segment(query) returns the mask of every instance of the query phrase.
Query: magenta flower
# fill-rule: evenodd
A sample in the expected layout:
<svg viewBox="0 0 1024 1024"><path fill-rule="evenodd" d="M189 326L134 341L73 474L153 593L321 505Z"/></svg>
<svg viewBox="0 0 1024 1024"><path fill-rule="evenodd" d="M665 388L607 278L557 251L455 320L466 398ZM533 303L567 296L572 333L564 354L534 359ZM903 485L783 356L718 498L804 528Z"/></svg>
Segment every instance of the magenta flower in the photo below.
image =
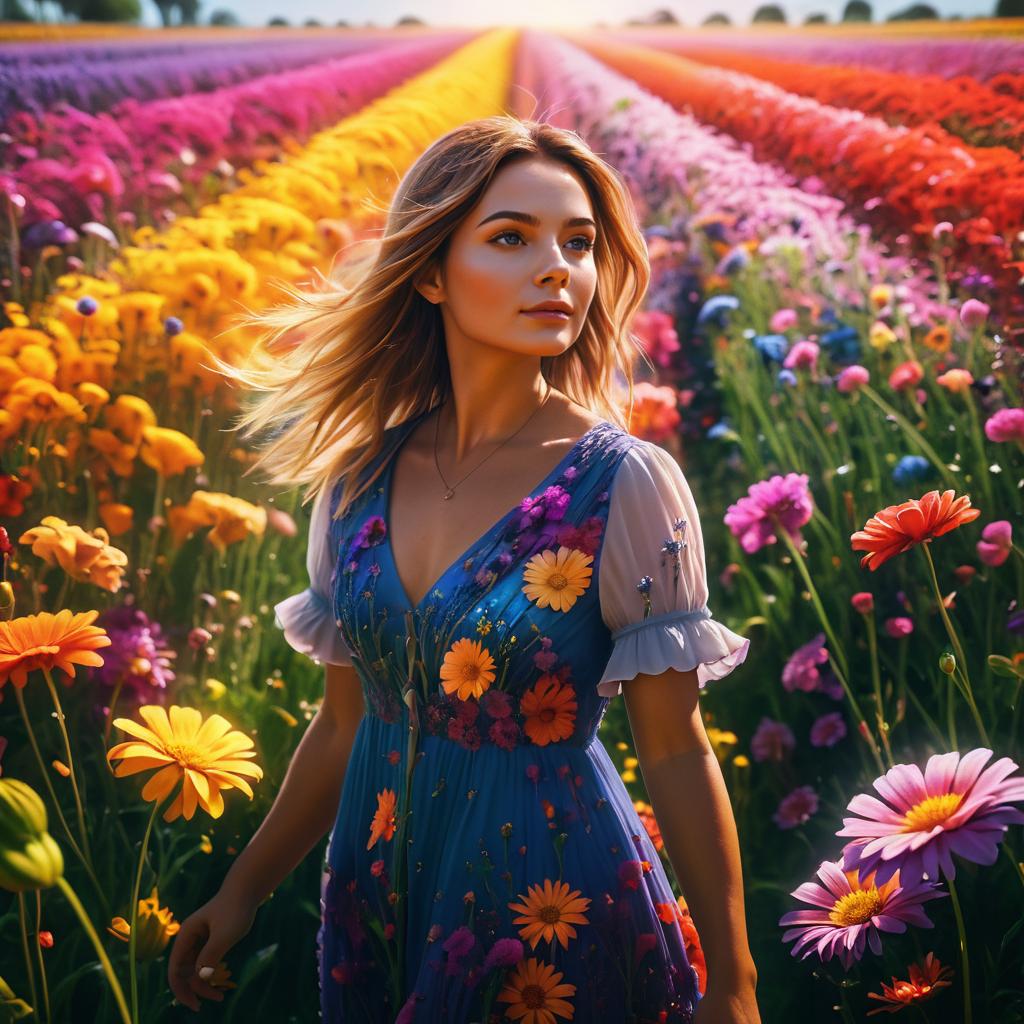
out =
<svg viewBox="0 0 1024 1024"><path fill-rule="evenodd" d="M903 390L917 385L924 378L924 371L922 366L916 359L900 363L890 374L888 382L890 387L894 390Z"/></svg>
<svg viewBox="0 0 1024 1024"><path fill-rule="evenodd" d="M789 829L806 822L819 809L819 799L817 794L811 786L805 785L796 788L783 798L772 818L780 829Z"/></svg>
<svg viewBox="0 0 1024 1024"><path fill-rule="evenodd" d="M761 762L768 760L781 762L795 747L796 742L794 734L788 725L765 716L761 720L751 740L751 751L755 760Z"/></svg>
<svg viewBox="0 0 1024 1024"><path fill-rule="evenodd" d="M790 692L797 690L813 692L822 687L822 676L817 666L827 662L828 654L825 645L825 635L820 631L814 638L797 649L786 662L782 674L782 682L785 689Z"/></svg>
<svg viewBox="0 0 1024 1024"><path fill-rule="evenodd" d="M758 482L748 487L748 495L729 507L724 518L725 523L739 540L745 552L752 553L769 544L777 543L776 531L780 525L798 545L803 541L799 529L810 520L813 512L813 501L809 490L807 474L788 473L784 476L776 475L765 481Z"/></svg>
<svg viewBox="0 0 1024 1024"><path fill-rule="evenodd" d="M994 567L1002 565L1009 556L1012 549L1012 527L1010 521L1002 520L989 523L982 531L982 539L976 545L978 555L981 561L987 565Z"/></svg>
<svg viewBox="0 0 1024 1024"><path fill-rule="evenodd" d="M926 928L934 927L920 905L926 901L946 896L933 882L902 885L898 874L886 883L876 886L873 877L860 882L855 871L844 872L840 862L824 861L816 873L824 885L813 882L802 883L791 895L817 909L789 911L779 919L780 926L795 925L783 934L782 942L797 939L790 953L795 956L803 949L803 959L815 951L823 962L836 956L847 970L862 957L867 945L876 955L882 952L880 932L902 934L909 925Z"/></svg>
<svg viewBox="0 0 1024 1024"><path fill-rule="evenodd" d="M847 727L841 712L835 711L821 715L812 725L810 732L810 743L816 747L832 747L847 735Z"/></svg>
<svg viewBox="0 0 1024 1024"><path fill-rule="evenodd" d="M1024 408L1008 408L997 411L985 422L984 431L987 438L991 441L999 443L1016 441L1024 443Z"/></svg>
<svg viewBox="0 0 1024 1024"><path fill-rule="evenodd" d="M965 301L960 309L960 317L962 324L970 330L984 325L990 313L990 306L976 299L970 298Z"/></svg>
<svg viewBox="0 0 1024 1024"><path fill-rule="evenodd" d="M883 627L887 635L892 638L897 639L903 638L910 635L914 630L913 620L908 617L902 616L888 617L884 622Z"/></svg>
<svg viewBox="0 0 1024 1024"><path fill-rule="evenodd" d="M773 333L783 333L796 325L798 321L798 315L794 309L790 308L784 308L776 311L772 316L769 323L769 330Z"/></svg>
<svg viewBox="0 0 1024 1024"><path fill-rule="evenodd" d="M870 373L865 367L858 365L851 365L840 372L836 382L836 389L843 394L855 392L868 383L870 379Z"/></svg>
<svg viewBox="0 0 1024 1024"><path fill-rule="evenodd" d="M816 343L805 340L795 342L784 359L783 366L788 369L804 369L815 370L820 349Z"/></svg>
<svg viewBox="0 0 1024 1024"><path fill-rule="evenodd" d="M898 764L874 781L874 787L887 803L866 794L856 795L847 808L859 817L844 818L844 827L836 835L855 837L842 851L846 870L858 869L861 879L874 870L882 882L899 871L905 882L938 878L939 868L949 879L955 878L954 853L973 863L991 865L998 857L998 845L1009 824L1024 824L1024 813L1010 805L1024 800L1024 777L1007 778L1019 766L1005 756L983 770L993 751L980 747L961 757L958 751L929 757L923 774L917 765Z"/></svg>
<svg viewBox="0 0 1024 1024"><path fill-rule="evenodd" d="M869 592L858 592L851 596L851 606L858 612L862 614L870 614L874 609L874 600L873 595Z"/></svg>
<svg viewBox="0 0 1024 1024"><path fill-rule="evenodd" d="M518 938L498 938L485 958L483 969L487 971L495 967L514 965L524 958L524 945Z"/></svg>

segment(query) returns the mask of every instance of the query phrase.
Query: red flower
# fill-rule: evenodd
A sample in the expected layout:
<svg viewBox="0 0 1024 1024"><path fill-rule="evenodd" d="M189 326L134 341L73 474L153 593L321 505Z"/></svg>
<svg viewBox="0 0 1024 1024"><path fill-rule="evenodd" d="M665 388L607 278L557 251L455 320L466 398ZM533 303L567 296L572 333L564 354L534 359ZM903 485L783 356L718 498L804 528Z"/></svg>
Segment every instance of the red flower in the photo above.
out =
<svg viewBox="0 0 1024 1024"><path fill-rule="evenodd" d="M891 985L882 984L882 995L871 992L867 993L868 997L884 1004L869 1012L868 1016L885 1012L894 1013L908 1006L915 1005L933 997L940 988L950 986L951 982L947 979L952 976L952 968L942 965L930 951L920 964L911 964L908 969L910 976L910 981L897 980L894 976Z"/></svg>

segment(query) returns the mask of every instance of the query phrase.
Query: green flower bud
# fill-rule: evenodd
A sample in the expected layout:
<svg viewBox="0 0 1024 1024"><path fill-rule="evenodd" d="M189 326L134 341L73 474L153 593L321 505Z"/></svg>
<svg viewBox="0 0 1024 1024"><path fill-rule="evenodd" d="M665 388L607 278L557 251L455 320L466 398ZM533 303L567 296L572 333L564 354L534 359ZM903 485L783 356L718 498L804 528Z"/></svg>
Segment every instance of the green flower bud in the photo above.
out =
<svg viewBox="0 0 1024 1024"><path fill-rule="evenodd" d="M7 621L14 617L15 607L15 597L13 587L9 581L0 581L0 620Z"/></svg>
<svg viewBox="0 0 1024 1024"><path fill-rule="evenodd" d="M951 652L947 651L940 656L939 663L939 667L942 672L949 676L953 675L956 669L956 660L954 656Z"/></svg>
<svg viewBox="0 0 1024 1024"><path fill-rule="evenodd" d="M63 873L63 858L59 847L47 831L47 817L45 807L37 793L27 784L17 779L0 776L0 887L14 892L47 888L55 884Z"/></svg>

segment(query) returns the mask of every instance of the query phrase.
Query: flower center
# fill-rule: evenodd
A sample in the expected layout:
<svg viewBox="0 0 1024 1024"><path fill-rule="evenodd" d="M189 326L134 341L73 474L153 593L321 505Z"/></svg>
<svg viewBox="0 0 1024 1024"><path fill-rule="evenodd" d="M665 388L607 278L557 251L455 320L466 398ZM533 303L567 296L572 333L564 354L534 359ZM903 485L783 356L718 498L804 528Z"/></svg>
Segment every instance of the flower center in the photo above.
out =
<svg viewBox="0 0 1024 1024"><path fill-rule="evenodd" d="M479 665L471 663L463 666L463 678L469 681L476 681L480 673Z"/></svg>
<svg viewBox="0 0 1024 1024"><path fill-rule="evenodd" d="M952 793L947 793L926 798L913 806L904 816L903 832L920 831L929 831L936 826L944 823L957 809L961 803L963 798L962 794Z"/></svg>
<svg viewBox="0 0 1024 1024"><path fill-rule="evenodd" d="M184 743L165 743L164 748L166 753L177 761L183 767L195 769L201 769L206 765L200 753L192 744Z"/></svg>
<svg viewBox="0 0 1024 1024"><path fill-rule="evenodd" d="M560 912L557 906L549 905L541 908L538 916L546 924L553 924L560 922Z"/></svg>
<svg viewBox="0 0 1024 1024"><path fill-rule="evenodd" d="M565 588L568 584L567 578L564 574L555 572L551 574L548 579L548 585L551 589L560 590Z"/></svg>
<svg viewBox="0 0 1024 1024"><path fill-rule="evenodd" d="M880 913L883 908L883 900L877 888L873 887L870 889L858 890L850 893L837 900L829 914L830 921L841 926L850 926L864 923L874 916Z"/></svg>
<svg viewBox="0 0 1024 1024"><path fill-rule="evenodd" d="M539 985L535 984L531 984L526 986L522 989L521 996L523 1002L528 1009L539 1009L544 1007L546 1001L544 989Z"/></svg>

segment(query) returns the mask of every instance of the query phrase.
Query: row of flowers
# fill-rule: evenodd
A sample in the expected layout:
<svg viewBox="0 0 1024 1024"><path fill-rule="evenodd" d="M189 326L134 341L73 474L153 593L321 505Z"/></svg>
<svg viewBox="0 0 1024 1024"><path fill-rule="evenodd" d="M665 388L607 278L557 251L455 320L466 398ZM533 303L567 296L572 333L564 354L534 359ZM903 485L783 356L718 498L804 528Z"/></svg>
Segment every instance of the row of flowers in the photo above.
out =
<svg viewBox="0 0 1024 1024"><path fill-rule="evenodd" d="M961 75L955 82L936 74L915 74L871 68L803 62L791 56L787 59L773 58L762 52L754 54L710 44L700 37L689 41L650 35L644 38L644 43L696 61L727 69L770 82L791 93L810 97L823 104L857 110L879 117L892 124L935 125L975 146L1006 146L1019 151L1024 140L1024 100L1015 95L1008 80L1006 91L999 91L1003 81L999 78L983 83Z"/></svg>
<svg viewBox="0 0 1024 1024"><path fill-rule="evenodd" d="M1024 176L1024 164L1018 154L1006 148L971 147L937 127L893 127L878 118L830 106L785 91L772 84L731 71L713 68L644 47L630 46L593 36L572 36L586 50L666 100L751 146L755 158L774 161L796 174L821 180L830 192L848 203L862 204L871 225L891 238L907 234L925 251L937 225L950 223L957 244L954 257L996 274L1012 288L1017 276L1007 270L1014 257L1014 238L1024 227L1024 215L1010 197Z"/></svg>
<svg viewBox="0 0 1024 1024"><path fill-rule="evenodd" d="M20 246L33 251L49 244L68 244L54 235L47 222L59 220L118 248L135 224L168 222L178 215L192 213L230 187L239 170L273 158L285 146L293 152L313 134L364 108L368 103L447 56L464 38L464 34L436 35L418 41L367 48L365 42L352 53L317 62L306 60L283 72L262 74L235 86L146 101L127 96L110 111L96 114L68 103L36 115L21 112L7 123L9 161L0 176L3 188L21 210Z"/></svg>

